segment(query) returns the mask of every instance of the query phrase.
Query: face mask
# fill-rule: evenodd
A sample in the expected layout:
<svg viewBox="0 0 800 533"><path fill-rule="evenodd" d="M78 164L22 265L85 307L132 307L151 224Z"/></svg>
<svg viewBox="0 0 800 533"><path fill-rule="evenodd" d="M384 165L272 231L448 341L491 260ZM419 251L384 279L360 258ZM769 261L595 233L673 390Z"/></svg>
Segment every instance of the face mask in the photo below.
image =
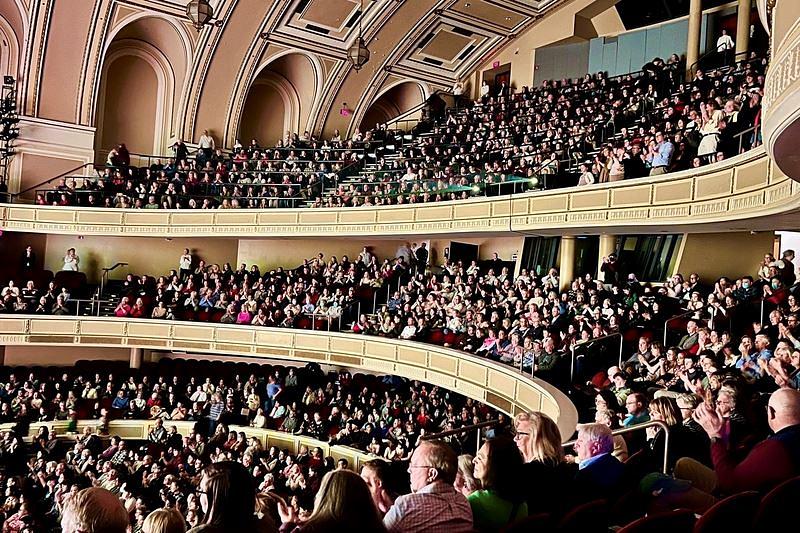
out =
<svg viewBox="0 0 800 533"><path fill-rule="evenodd" d="M750 284L746 282L742 284L742 286L744 289L748 289L750 286Z"/></svg>

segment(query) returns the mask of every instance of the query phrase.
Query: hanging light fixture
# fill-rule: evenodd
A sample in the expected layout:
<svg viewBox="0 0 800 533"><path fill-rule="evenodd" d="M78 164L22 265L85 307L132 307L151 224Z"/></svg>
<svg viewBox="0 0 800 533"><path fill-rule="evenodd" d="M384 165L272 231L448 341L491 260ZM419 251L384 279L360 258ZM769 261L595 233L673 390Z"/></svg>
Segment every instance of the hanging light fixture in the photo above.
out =
<svg viewBox="0 0 800 533"><path fill-rule="evenodd" d="M367 63L370 57L370 52L364 43L362 31L362 22L364 14L363 7L363 0L361 0L360 4L359 29L359 33L357 38L353 45L348 49L347 53L348 59L351 63L354 69L358 71Z"/></svg>
<svg viewBox="0 0 800 533"><path fill-rule="evenodd" d="M208 0L192 0L188 2L186 9L186 14L198 32L213 18L213 9Z"/></svg>

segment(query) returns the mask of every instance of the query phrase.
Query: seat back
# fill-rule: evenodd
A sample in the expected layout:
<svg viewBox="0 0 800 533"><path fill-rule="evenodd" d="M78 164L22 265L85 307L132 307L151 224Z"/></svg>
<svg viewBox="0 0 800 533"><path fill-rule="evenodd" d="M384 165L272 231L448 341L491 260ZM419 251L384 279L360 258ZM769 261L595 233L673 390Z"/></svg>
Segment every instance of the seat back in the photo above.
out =
<svg viewBox="0 0 800 533"><path fill-rule="evenodd" d="M748 491L732 495L718 502L710 508L699 518L694 527L694 533L728 533L741 528L743 524L748 524L752 522L760 503L760 494L755 491Z"/></svg>
<svg viewBox="0 0 800 533"><path fill-rule="evenodd" d="M695 520L694 514L689 509L679 509L671 511L658 513L653 513L632 522L620 529L617 533L688 533L692 531Z"/></svg>
<svg viewBox="0 0 800 533"><path fill-rule="evenodd" d="M770 532L777 531L786 525L786 515L787 511L793 509L793 505L800 501L800 475L782 483L764 496L757 511L753 525L753 531L760 532Z"/></svg>
<svg viewBox="0 0 800 533"><path fill-rule="evenodd" d="M501 530L502 533L527 533L533 531L545 531L549 530L551 515L548 513L539 513L537 514L533 514L506 527Z"/></svg>
<svg viewBox="0 0 800 533"><path fill-rule="evenodd" d="M581 533L604 532L608 531L609 512L608 501L604 499L598 499L576 506L565 515L558 524L558 531Z"/></svg>

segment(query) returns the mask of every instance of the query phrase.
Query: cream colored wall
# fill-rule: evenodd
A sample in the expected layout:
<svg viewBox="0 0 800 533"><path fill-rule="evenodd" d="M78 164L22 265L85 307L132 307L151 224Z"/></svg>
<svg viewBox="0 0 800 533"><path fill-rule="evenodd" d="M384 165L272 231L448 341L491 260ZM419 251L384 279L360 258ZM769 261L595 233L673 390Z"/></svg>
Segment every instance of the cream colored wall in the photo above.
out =
<svg viewBox="0 0 800 533"><path fill-rule="evenodd" d="M294 267L300 265L304 259L316 257L318 253L323 252L327 260L334 255L339 259L346 254L351 260L356 258L361 251L363 246L368 246L372 252L381 260L390 257L394 257L397 249L402 241L361 239L332 239L243 239L239 240L238 258L237 263L258 264L262 270L280 267Z"/></svg>
<svg viewBox="0 0 800 533"><path fill-rule="evenodd" d="M5 349L4 366L74 366L75 362L81 360L130 361L130 348L98 348L75 346L39 346L7 345Z"/></svg>
<svg viewBox="0 0 800 533"><path fill-rule="evenodd" d="M109 150L118 143L125 143L130 152L148 154L153 153L156 134L156 117L158 94L158 80L152 67L143 59L130 55L117 58L109 67L106 77L104 107L102 114L102 127L101 138L97 148Z"/></svg>
<svg viewBox="0 0 800 533"><path fill-rule="evenodd" d="M697 273L707 283L711 283L721 276L725 276L733 278L748 275L755 276L760 262L765 253L771 252L773 248L774 232L759 232L752 234L748 232L726 233L685 234L683 238L682 252L676 264L676 271L686 276L690 273Z"/></svg>
<svg viewBox="0 0 800 533"><path fill-rule="evenodd" d="M265 85L254 85L250 90L244 108L240 125L239 137L242 144L248 144L251 139L257 139L262 146L274 146L278 140L282 138L284 131L284 115L287 111L281 95L272 87Z"/></svg>
<svg viewBox="0 0 800 533"><path fill-rule="evenodd" d="M218 263L231 262L236 259L238 245L236 239L202 239L180 238L169 240L158 238L134 237L101 237L87 236L82 239L77 236L52 234L47 236L45 256L45 267L55 272L61 269L65 252L69 247L74 247L80 259L80 270L86 273L90 282L99 282L102 268L109 267L118 262L128 262L129 266L120 268L112 273L111 279L122 279L128 272L155 275L166 274L169 270L178 268L178 259L185 248L189 248L196 257L210 263Z"/></svg>

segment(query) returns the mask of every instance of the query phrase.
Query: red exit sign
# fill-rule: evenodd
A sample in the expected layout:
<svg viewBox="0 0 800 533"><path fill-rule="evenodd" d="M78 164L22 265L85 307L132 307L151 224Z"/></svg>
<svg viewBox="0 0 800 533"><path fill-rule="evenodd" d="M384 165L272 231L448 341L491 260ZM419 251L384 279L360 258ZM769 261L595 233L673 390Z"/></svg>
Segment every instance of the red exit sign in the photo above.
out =
<svg viewBox="0 0 800 533"><path fill-rule="evenodd" d="M500 61L494 61L492 64L492 68L496 68L500 67Z"/></svg>

